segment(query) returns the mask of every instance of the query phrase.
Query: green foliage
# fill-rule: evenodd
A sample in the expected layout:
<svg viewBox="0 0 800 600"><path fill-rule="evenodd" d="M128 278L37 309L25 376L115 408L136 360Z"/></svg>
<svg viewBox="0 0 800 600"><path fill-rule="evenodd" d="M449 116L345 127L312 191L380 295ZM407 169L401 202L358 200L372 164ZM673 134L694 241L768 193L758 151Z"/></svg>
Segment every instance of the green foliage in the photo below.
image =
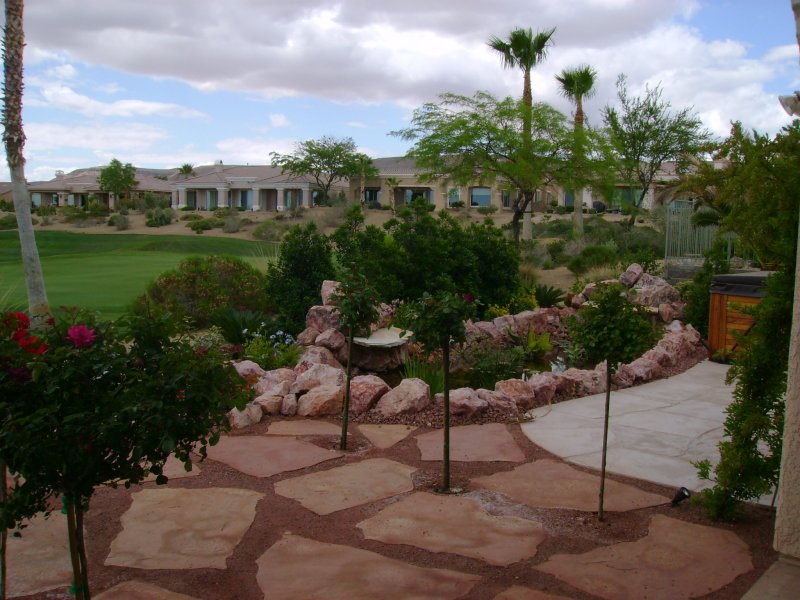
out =
<svg viewBox="0 0 800 600"><path fill-rule="evenodd" d="M585 247L579 255L573 257L568 261L567 266L571 272L577 275L583 274L592 268L604 266L615 265L619 263L619 255L617 249L612 245L596 245Z"/></svg>
<svg viewBox="0 0 800 600"><path fill-rule="evenodd" d="M5 200L0 198L0 211L14 213L15 209L12 201Z"/></svg>
<svg viewBox="0 0 800 600"><path fill-rule="evenodd" d="M519 335L510 330L505 331L511 339L513 344L521 348L523 352L523 359L526 364L536 363L540 363L545 357L549 353L553 350L553 345L550 340L550 335L547 331L537 335L535 330L529 329L526 335Z"/></svg>
<svg viewBox="0 0 800 600"><path fill-rule="evenodd" d="M510 314L517 314L524 311L533 310L539 307L535 294L535 288L521 285L510 301L508 306Z"/></svg>
<svg viewBox="0 0 800 600"><path fill-rule="evenodd" d="M710 300L710 286L714 275L727 273L731 270L727 259L726 244L724 237L717 237L712 245L704 254L705 258L702 269L694 275L690 283L681 286L681 299L687 304L684 308L684 320L696 329L704 339L708 339Z"/></svg>
<svg viewBox="0 0 800 600"><path fill-rule="evenodd" d="M161 227L169 224L175 219L175 211L170 208L157 208L146 211L146 219L145 223L147 227Z"/></svg>
<svg viewBox="0 0 800 600"><path fill-rule="evenodd" d="M273 219L268 219L256 226L252 233L252 236L257 239L262 241L277 242L281 241L289 228L289 225L280 222Z"/></svg>
<svg viewBox="0 0 800 600"><path fill-rule="evenodd" d="M129 163L123 165L118 159L113 158L109 165L101 170L97 180L101 190L105 192L113 194L117 197L121 198L128 194L137 185L135 168Z"/></svg>
<svg viewBox="0 0 800 600"><path fill-rule="evenodd" d="M108 220L108 225L111 226L116 227L117 230L127 230L130 226L128 218L126 215L119 214L115 214L110 216Z"/></svg>
<svg viewBox="0 0 800 600"><path fill-rule="evenodd" d="M593 294L590 302L583 306L578 314L567 319L571 340L581 351L582 360L591 365L607 360L612 372L616 370L619 364L628 362L639 356L657 341L657 330L650 321L644 308L630 301L625 294L625 288L620 284L601 284Z"/></svg>
<svg viewBox="0 0 800 600"><path fill-rule="evenodd" d="M97 486L141 483L152 472L158 485L168 482L162 467L173 454L191 470L191 454L198 453L204 458L207 448L229 427L226 412L232 407L241 407L252 396L248 385L222 357L211 350L197 351L175 333L170 321L151 314L127 320L123 331L108 323L94 322L88 314L73 310L42 334L42 352L30 353L11 378L3 377L3 398L0 433L0 454L12 472L19 474L1 511L4 524L14 526L19 516L19 508L44 499L62 496L69 513L70 543L74 542L84 568L76 568L76 581L87 581L82 534L82 517Z"/></svg>
<svg viewBox="0 0 800 600"><path fill-rule="evenodd" d="M475 389L483 388L492 390L498 381L520 377L525 367L526 360L525 351L521 345L508 346L495 342L483 342L479 344L468 344L459 351L459 361L470 366L462 375L466 385Z"/></svg>
<svg viewBox="0 0 800 600"><path fill-rule="evenodd" d="M199 328L210 324L212 315L225 306L240 310L261 311L267 303L264 291L264 276L238 257L209 255L205 257L191 257L183 260L175 270L162 273L147 289L145 295L138 299L134 308L137 314L142 314L148 303L169 313L176 319L191 318Z"/></svg>
<svg viewBox="0 0 800 600"><path fill-rule="evenodd" d="M330 190L334 183L346 179L375 177L378 173L370 158L365 154L357 152L357 146L352 138L337 138L330 136L324 136L318 140L308 140L297 143L293 154L283 155L274 152L270 154L272 167L279 167L284 174L288 173L296 177L311 176L323 194L323 202L328 202L331 198Z"/></svg>
<svg viewBox="0 0 800 600"><path fill-rule="evenodd" d="M236 217L229 217L225 219L222 229L224 233L234 233L239 232L243 224L243 219Z"/></svg>
<svg viewBox="0 0 800 600"><path fill-rule="evenodd" d="M563 290L550 286L538 284L534 286L534 292L538 305L543 308L553 307L554 306L565 300L565 294Z"/></svg>
<svg viewBox="0 0 800 600"><path fill-rule="evenodd" d="M335 274L330 243L327 237L317 232L316 225L312 222L304 226L295 226L287 233L281 245L279 259L268 268L266 279L266 292L269 303L276 312L283 328L293 332L298 332L305 328L305 317L309 308L320 301L320 292L322 281L334 278Z"/></svg>
<svg viewBox="0 0 800 600"><path fill-rule="evenodd" d="M426 357L414 354L409 355L403 366L403 378L415 378L420 379L429 385L431 396L444 391L444 372L442 368L440 353L434 353Z"/></svg>
<svg viewBox="0 0 800 600"><path fill-rule="evenodd" d="M412 331L412 341L419 344L427 352L434 352L445 347L449 347L451 343L460 344L465 341L465 330L464 321L474 316L475 309L474 302L460 294L444 292L437 292L434 296L426 292L418 299L404 304L398 311L397 319L402 328Z"/></svg>
<svg viewBox="0 0 800 600"><path fill-rule="evenodd" d="M105 204L94 199L90 199L86 206L84 210L85 210L89 217L98 218L107 216L111 213L109 207Z"/></svg>
<svg viewBox="0 0 800 600"><path fill-rule="evenodd" d="M17 228L17 222L15 214L3 215L5 216L0 217L0 230L9 230Z"/></svg>
<svg viewBox="0 0 800 600"><path fill-rule="evenodd" d="M479 214L486 216L494 214L498 210L497 206L491 205L485 206L480 206L476 209Z"/></svg>
<svg viewBox="0 0 800 600"><path fill-rule="evenodd" d="M244 345L244 356L253 361L266 370L270 370L285 367L293 367L298 361L302 353L302 348L296 344L294 338L281 330L277 330L270 334L264 333L257 334Z"/></svg>
<svg viewBox="0 0 800 600"><path fill-rule="evenodd" d="M240 310L229 307L212 314L209 320L211 324L219 328L224 337L232 345L243 345L250 339L258 334L262 334L264 330L271 326L271 317L260 311L254 310Z"/></svg>
<svg viewBox="0 0 800 600"><path fill-rule="evenodd" d="M509 314L509 310L508 306L489 305L484 312L483 319L489 321L494 319L498 317L504 316Z"/></svg>

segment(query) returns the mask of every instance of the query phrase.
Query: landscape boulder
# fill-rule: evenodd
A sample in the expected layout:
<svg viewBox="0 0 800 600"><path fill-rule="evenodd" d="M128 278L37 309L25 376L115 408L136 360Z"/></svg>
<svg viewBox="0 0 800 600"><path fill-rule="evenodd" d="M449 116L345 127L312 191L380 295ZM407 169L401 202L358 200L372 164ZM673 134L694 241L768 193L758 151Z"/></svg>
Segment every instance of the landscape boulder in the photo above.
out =
<svg viewBox="0 0 800 600"><path fill-rule="evenodd" d="M293 369L285 368L279 368L264 373L256 384L255 389L257 394L263 394L281 384L284 382L293 383L297 376Z"/></svg>
<svg viewBox="0 0 800 600"><path fill-rule="evenodd" d="M317 346L321 346L326 348L335 354L341 349L346 346L346 340L344 335L339 330L331 328L326 330L318 335L314 343Z"/></svg>
<svg viewBox="0 0 800 600"><path fill-rule="evenodd" d="M641 357L628 364L632 372L636 383L642 383L658 379L664 375L664 370L657 362L643 357Z"/></svg>
<svg viewBox="0 0 800 600"><path fill-rule="evenodd" d="M530 377L527 383L533 389L535 396L537 405L544 405L551 402L555 395L557 387L557 376L553 373L544 372L540 373L536 373Z"/></svg>
<svg viewBox="0 0 800 600"><path fill-rule="evenodd" d="M660 304L678 302L680 299L679 291L662 278L653 276L647 273L643 273L631 289L636 292L631 297L631 301L642 306L653 307L657 308Z"/></svg>
<svg viewBox="0 0 800 600"><path fill-rule="evenodd" d="M376 404L374 410L385 417L390 417L402 414L419 412L428 406L431 402L429 385L422 380L417 378L402 379L399 385L382 396Z"/></svg>
<svg viewBox="0 0 800 600"><path fill-rule="evenodd" d="M343 386L345 382L345 373L342 369L325 364L315 364L306 370L299 374L288 390L289 393L297 394L301 394L320 386L328 385Z"/></svg>
<svg viewBox="0 0 800 600"><path fill-rule="evenodd" d="M320 333L319 330L314 327L306 327L297 337L297 343L302 346L309 346L314 345L315 342Z"/></svg>
<svg viewBox="0 0 800 600"><path fill-rule="evenodd" d="M322 385L312 389L303 395L299 397L297 407L297 415L313 417L320 416L329 416L341 414L344 394L343 387L336 385Z"/></svg>
<svg viewBox="0 0 800 600"><path fill-rule="evenodd" d="M321 285L321 298L323 306L335 306L336 302L332 300L332 296L338 291L339 286L339 282L331 280L324 280Z"/></svg>
<svg viewBox="0 0 800 600"><path fill-rule="evenodd" d="M335 306L312 306L308 311L306 317L306 327L315 329L320 332L324 331L331 328L340 329L340 315Z"/></svg>
<svg viewBox="0 0 800 600"><path fill-rule="evenodd" d="M254 399L252 402L262 408L263 414L270 415L276 415L280 413L283 397L283 395L263 394Z"/></svg>
<svg viewBox="0 0 800 600"><path fill-rule="evenodd" d="M619 281L628 288L631 288L637 282L644 272L642 266L637 263L632 263L619 278Z"/></svg>
<svg viewBox="0 0 800 600"><path fill-rule="evenodd" d="M374 375L355 376L351 379L349 412L354 415L359 415L371 409L383 395L384 395L391 389L389 385L379 377Z"/></svg>
<svg viewBox="0 0 800 600"><path fill-rule="evenodd" d="M527 382L520 379L510 379L499 381L495 385L495 391L497 395L512 400L519 410L527 410L535 406L536 400L536 395L534 390Z"/></svg>
<svg viewBox="0 0 800 600"><path fill-rule="evenodd" d="M292 416L296 415L298 403L296 394L290 394L285 395L282 400L280 414L284 416Z"/></svg>
<svg viewBox="0 0 800 600"><path fill-rule="evenodd" d="M482 413L489 407L489 403L485 398L481 398L472 388L458 388L450 391L449 397L450 401L450 411L453 416L461 416L470 417ZM444 400L444 393L437 393L434 398L434 402L439 406L443 406Z"/></svg>
<svg viewBox="0 0 800 600"><path fill-rule="evenodd" d="M252 360L243 360L241 361L237 361L233 363L236 370L241 376L246 378L253 377L260 378L265 374L265 370Z"/></svg>
<svg viewBox="0 0 800 600"><path fill-rule="evenodd" d="M228 412L228 418L232 429L240 429L245 428L260 422L263 416L263 411L261 407L253 403L250 403L241 410L234 408Z"/></svg>
<svg viewBox="0 0 800 600"><path fill-rule="evenodd" d="M343 369L343 367L330 350L321 346L308 346L300 358L294 369L295 373L300 374L317 364L324 364L339 369Z"/></svg>
<svg viewBox="0 0 800 600"><path fill-rule="evenodd" d="M405 345L401 346L387 347L365 346L358 344L353 345L352 361L353 365L365 371L369 371L382 373L400 368L404 363L407 351ZM346 344L339 352L342 357L342 362L346 364L346 354L347 348Z"/></svg>
<svg viewBox="0 0 800 600"><path fill-rule="evenodd" d="M481 388L475 390L476 395L481 399L487 402L488 407L500 410L514 415L518 412L516 403L508 397L497 393L494 391Z"/></svg>
<svg viewBox="0 0 800 600"><path fill-rule="evenodd" d="M575 397L597 394L605 391L605 375L595 370L587 370L571 368L559 374L561 378L570 381L574 383Z"/></svg>

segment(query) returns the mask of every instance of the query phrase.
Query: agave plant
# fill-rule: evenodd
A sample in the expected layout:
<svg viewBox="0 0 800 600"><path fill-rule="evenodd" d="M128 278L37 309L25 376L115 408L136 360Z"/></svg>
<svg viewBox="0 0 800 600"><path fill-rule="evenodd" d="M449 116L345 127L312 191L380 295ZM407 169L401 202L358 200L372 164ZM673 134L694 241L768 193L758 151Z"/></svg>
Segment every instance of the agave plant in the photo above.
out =
<svg viewBox="0 0 800 600"><path fill-rule="evenodd" d="M556 287L539 284L535 285L534 293L539 307L546 308L554 306L565 300L565 295L564 291Z"/></svg>

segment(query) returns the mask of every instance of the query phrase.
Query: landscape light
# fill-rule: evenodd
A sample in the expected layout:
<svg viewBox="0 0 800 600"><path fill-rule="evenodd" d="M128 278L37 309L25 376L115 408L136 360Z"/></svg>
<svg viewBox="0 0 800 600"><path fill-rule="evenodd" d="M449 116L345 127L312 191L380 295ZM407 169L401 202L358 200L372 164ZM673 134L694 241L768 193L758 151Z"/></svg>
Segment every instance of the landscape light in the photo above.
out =
<svg viewBox="0 0 800 600"><path fill-rule="evenodd" d="M677 506L677 505L690 497L691 495L690 491L685 487L680 487L676 492L672 499L671 503L673 507Z"/></svg>

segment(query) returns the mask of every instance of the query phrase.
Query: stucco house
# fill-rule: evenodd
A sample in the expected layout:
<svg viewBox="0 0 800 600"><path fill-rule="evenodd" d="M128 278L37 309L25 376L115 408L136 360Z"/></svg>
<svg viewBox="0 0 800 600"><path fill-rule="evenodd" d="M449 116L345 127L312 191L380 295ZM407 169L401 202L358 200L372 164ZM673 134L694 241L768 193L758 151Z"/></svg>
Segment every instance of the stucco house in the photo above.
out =
<svg viewBox="0 0 800 600"><path fill-rule="evenodd" d="M30 183L28 189L33 206L85 206L91 198L107 205L112 209L116 206L114 195L101 190L98 182L98 178L103 167L91 167L68 172L56 171L56 177L50 181ZM133 196L149 192L162 197L169 197L172 189L166 178L169 170L137 169L136 174L137 187L131 192Z"/></svg>

